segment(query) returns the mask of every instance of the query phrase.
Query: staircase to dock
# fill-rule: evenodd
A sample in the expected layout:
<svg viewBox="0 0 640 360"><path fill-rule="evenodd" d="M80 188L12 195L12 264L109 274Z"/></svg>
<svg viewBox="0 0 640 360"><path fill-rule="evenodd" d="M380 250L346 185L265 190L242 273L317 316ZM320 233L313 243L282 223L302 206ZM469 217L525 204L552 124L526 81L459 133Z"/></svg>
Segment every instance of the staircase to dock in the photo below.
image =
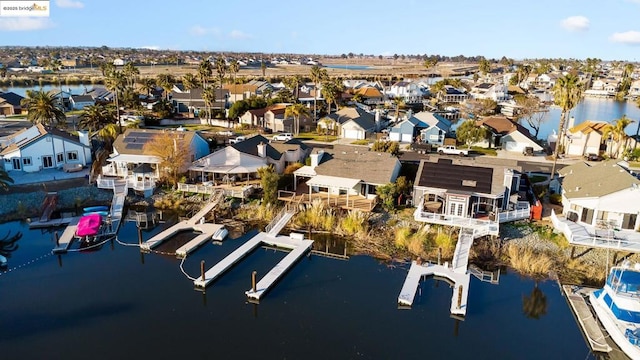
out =
<svg viewBox="0 0 640 360"><path fill-rule="evenodd" d="M279 233L287 224L296 213L296 206L285 206L275 218L265 227L265 231L268 235L273 236L277 236Z"/></svg>

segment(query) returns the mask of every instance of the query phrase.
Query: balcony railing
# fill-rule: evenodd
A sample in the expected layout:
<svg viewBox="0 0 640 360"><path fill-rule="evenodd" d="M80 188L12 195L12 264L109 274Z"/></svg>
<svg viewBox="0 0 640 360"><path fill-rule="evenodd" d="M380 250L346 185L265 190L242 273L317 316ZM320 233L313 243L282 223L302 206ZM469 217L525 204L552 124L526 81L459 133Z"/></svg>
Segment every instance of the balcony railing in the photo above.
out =
<svg viewBox="0 0 640 360"><path fill-rule="evenodd" d="M128 189L133 189L137 191L142 191L154 189L156 184L156 179L148 179L138 180L133 177L129 177L125 179ZM103 189L114 189L114 186L117 180L121 180L119 178L107 177L102 176L104 175L99 175L96 181L97 187Z"/></svg>
<svg viewBox="0 0 640 360"><path fill-rule="evenodd" d="M640 252L640 233L632 230L624 230L620 231L612 230L607 231L607 235L597 234L597 229L594 227L585 226L569 220L563 217L561 219L552 209L551 219L555 229L559 231L563 234L570 244L575 245L604 248L617 249L633 252Z"/></svg>

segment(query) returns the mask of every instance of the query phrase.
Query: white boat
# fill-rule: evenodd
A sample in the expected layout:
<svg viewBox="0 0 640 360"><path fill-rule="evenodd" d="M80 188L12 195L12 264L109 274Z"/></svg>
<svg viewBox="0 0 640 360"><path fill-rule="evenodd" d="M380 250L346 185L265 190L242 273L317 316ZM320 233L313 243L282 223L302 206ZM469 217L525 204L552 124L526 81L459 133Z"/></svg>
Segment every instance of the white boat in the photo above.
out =
<svg viewBox="0 0 640 360"><path fill-rule="evenodd" d="M223 226L215 232L212 236L212 240L221 241L228 235L228 230Z"/></svg>
<svg viewBox="0 0 640 360"><path fill-rule="evenodd" d="M589 300L598 318L609 335L626 355L633 359L640 359L640 263L632 267L626 262L621 266L617 266L612 268L603 288L592 292L589 296Z"/></svg>

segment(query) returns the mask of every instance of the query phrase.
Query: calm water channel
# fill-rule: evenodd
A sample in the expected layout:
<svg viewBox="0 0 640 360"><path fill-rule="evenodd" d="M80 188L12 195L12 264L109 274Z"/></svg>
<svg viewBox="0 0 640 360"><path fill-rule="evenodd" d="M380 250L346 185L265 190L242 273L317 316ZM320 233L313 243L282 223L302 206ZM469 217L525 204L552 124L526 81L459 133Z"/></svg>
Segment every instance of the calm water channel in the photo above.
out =
<svg viewBox="0 0 640 360"><path fill-rule="evenodd" d="M260 248L208 288L205 294L194 290L192 283L180 270L180 262L173 257L154 254L142 255L136 247L106 244L100 251L64 254L61 258L49 254L53 246L52 234L28 229L25 223L11 222L0 226L0 237L9 231L23 233L19 248L9 260L9 269L30 263L0 276L2 298L0 348L6 359L176 359L555 359L593 359L569 308L556 283L547 280L537 284L546 297L546 312L537 319L529 318L523 313L523 298L532 293L535 282L511 273L501 275L499 286L472 279L469 295L469 312L462 323L449 317L449 308L452 292L445 282L431 279L424 282L412 310L398 310L396 301L407 271L407 266L389 266L367 256L355 256L346 261L312 255L302 259L266 296L259 305L247 303L244 293L250 286L250 273L254 270L263 275L284 256L284 252ZM250 234L220 245L206 244L185 261L184 270L191 275L198 275L200 259L206 260L208 268L240 245ZM135 223L125 223L120 232L119 241L137 243ZM147 239L169 224L162 224L142 235Z"/></svg>

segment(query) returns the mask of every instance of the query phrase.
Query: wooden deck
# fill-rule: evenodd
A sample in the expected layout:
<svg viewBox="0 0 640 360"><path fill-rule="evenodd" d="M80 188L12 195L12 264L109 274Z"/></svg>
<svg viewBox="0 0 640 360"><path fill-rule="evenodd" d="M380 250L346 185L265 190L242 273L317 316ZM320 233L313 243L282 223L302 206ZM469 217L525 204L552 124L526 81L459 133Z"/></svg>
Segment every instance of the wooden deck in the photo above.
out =
<svg viewBox="0 0 640 360"><path fill-rule="evenodd" d="M59 238L55 248L53 250L53 254L66 253L73 240L74 240L77 227L80 217L69 218L69 225L65 229L61 236Z"/></svg>
<svg viewBox="0 0 640 360"><path fill-rule="evenodd" d="M308 204L318 200L325 202L328 206L340 208L347 210L359 210L369 212L373 210L377 203L377 199L368 199L360 195L334 195L326 193L315 193L293 192L280 190L278 193L278 200L294 203Z"/></svg>

